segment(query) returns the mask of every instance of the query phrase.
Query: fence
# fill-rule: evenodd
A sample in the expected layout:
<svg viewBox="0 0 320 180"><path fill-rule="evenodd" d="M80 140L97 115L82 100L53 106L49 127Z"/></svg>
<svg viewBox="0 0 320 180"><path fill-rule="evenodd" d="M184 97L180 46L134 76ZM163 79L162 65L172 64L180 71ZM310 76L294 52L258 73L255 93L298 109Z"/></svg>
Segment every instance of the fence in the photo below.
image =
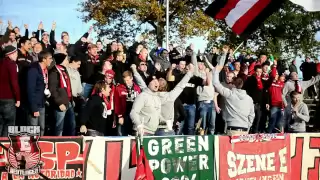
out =
<svg viewBox="0 0 320 180"><path fill-rule="evenodd" d="M319 179L320 147L320 134L286 134L282 136L269 135L265 136L252 136L240 137L232 139L227 136L181 136L159 137L145 137L143 142L150 165L157 180L266 180L315 180ZM133 180L135 174L137 157L136 146L136 140L132 137L117 137L113 138L109 137L68 137L64 138L50 137L41 137L38 143L41 153L41 160L44 164L41 172L50 179L101 180ZM0 164L1 180L6 180L10 178L5 167L8 161L6 148L0 147ZM2 138L0 141L5 147L10 147L10 141L6 138ZM40 175L32 175L27 179L40 179ZM23 177L13 176L13 179L24 179Z"/></svg>

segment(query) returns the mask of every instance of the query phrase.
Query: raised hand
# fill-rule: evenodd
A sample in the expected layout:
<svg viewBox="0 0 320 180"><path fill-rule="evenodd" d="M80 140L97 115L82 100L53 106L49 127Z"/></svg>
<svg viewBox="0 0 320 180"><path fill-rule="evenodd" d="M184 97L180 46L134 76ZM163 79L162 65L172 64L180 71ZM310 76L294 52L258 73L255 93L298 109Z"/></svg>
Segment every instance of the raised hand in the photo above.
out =
<svg viewBox="0 0 320 180"><path fill-rule="evenodd" d="M11 31L13 28L12 23L9 19L8 23L8 27Z"/></svg>
<svg viewBox="0 0 320 180"><path fill-rule="evenodd" d="M24 24L24 28L27 29L28 29L28 24Z"/></svg>
<svg viewBox="0 0 320 180"><path fill-rule="evenodd" d="M88 31L89 34L91 34L93 30L93 26L90 26L89 30Z"/></svg>
<svg viewBox="0 0 320 180"><path fill-rule="evenodd" d="M41 21L38 26L38 30L42 30L43 28L43 22Z"/></svg>
<svg viewBox="0 0 320 180"><path fill-rule="evenodd" d="M52 24L52 30L55 30L56 28L56 24L55 20Z"/></svg>
<svg viewBox="0 0 320 180"><path fill-rule="evenodd" d="M130 66L132 70L135 70L136 69L136 65L134 64L133 64Z"/></svg>

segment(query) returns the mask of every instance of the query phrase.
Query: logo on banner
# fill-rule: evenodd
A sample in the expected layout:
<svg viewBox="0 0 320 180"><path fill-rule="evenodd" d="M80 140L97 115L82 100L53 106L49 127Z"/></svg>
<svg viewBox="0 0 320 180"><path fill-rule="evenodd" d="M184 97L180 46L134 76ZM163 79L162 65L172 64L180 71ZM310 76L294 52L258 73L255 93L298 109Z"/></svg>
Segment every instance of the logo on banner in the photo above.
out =
<svg viewBox="0 0 320 180"><path fill-rule="evenodd" d="M41 153L40 149L38 145L38 141L40 134L40 126L8 126L8 137L10 141L10 145L8 151L8 163L6 167L8 173L21 176L26 176L38 174L41 172L41 168L43 163L40 161Z"/></svg>
<svg viewBox="0 0 320 180"><path fill-rule="evenodd" d="M283 140L285 139L285 135L282 133L277 133L273 134L250 134L234 136L231 137L231 143L249 142L261 142L277 140Z"/></svg>

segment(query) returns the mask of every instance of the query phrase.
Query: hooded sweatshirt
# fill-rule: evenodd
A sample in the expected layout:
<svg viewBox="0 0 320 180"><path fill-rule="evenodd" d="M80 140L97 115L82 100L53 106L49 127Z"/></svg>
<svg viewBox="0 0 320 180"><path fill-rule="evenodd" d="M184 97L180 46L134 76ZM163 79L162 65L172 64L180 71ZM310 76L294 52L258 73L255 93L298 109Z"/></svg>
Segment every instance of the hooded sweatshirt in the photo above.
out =
<svg viewBox="0 0 320 180"><path fill-rule="evenodd" d="M302 102L300 102L297 106L297 112L296 114L292 113L292 108L293 110L292 104L290 107L290 111L286 111L286 116L285 116L287 121L285 122L289 122L289 130L295 132L305 132L306 130L306 122L308 122L310 118L308 108L306 104Z"/></svg>
<svg viewBox="0 0 320 180"><path fill-rule="evenodd" d="M161 101L157 93L158 92L153 92L148 88L141 93L141 94L137 96L134 102L132 109L130 113L130 116L134 125L134 130L138 130L137 129L138 126L143 124L144 130L146 133L150 134L154 134L158 127L160 122L161 110Z"/></svg>
<svg viewBox="0 0 320 180"><path fill-rule="evenodd" d="M157 92L161 102L161 109L160 124L164 124L168 122L166 121L171 121L173 123L167 123L169 124L173 124L174 118L174 103L181 93L186 86L190 79L193 75L191 72L188 72L184 77L175 87L172 91L168 92ZM133 70L134 77L138 84L142 90L143 91L148 89L147 85L145 83L140 75L137 71L138 70Z"/></svg>
<svg viewBox="0 0 320 180"><path fill-rule="evenodd" d="M252 98L248 95L247 95L246 91L241 89L233 88L230 89L223 86L219 81L219 71L214 70L213 73L213 84L215 88L216 92L217 92L222 96L225 98L225 110L223 114L223 118L226 122L228 126L245 128L249 129L252 125L255 115L254 110L254 106Z"/></svg>

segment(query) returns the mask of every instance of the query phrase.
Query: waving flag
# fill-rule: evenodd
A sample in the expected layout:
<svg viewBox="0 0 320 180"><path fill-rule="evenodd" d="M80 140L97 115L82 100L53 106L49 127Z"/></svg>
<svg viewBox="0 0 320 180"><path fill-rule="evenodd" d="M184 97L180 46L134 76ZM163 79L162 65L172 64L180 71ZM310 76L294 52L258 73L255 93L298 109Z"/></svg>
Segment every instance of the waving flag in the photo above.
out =
<svg viewBox="0 0 320 180"><path fill-rule="evenodd" d="M312 12L316 11L320 11L320 0L290 0L291 2L301 6L304 7L305 10L308 11Z"/></svg>
<svg viewBox="0 0 320 180"><path fill-rule="evenodd" d="M284 1L285 0L216 0L205 10L205 14L215 19L220 20L224 20L227 24L232 30L232 31L238 35L243 36L249 35L253 32L271 15L280 8Z"/></svg>

